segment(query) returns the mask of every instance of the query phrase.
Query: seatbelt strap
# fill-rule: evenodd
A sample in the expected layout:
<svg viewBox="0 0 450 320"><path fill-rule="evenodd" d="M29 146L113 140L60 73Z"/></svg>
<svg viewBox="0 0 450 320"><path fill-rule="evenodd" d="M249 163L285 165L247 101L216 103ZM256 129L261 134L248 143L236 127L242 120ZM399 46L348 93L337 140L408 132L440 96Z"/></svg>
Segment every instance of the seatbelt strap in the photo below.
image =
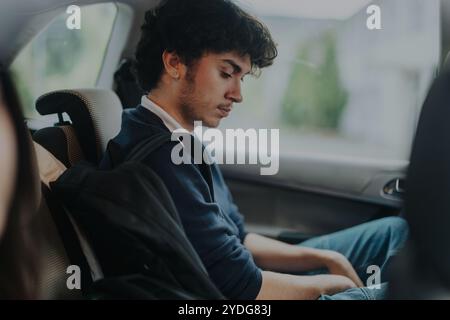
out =
<svg viewBox="0 0 450 320"><path fill-rule="evenodd" d="M153 152L158 148L164 144L171 141L171 134L163 132L165 133L160 133L144 140L138 143L127 156L124 161L141 161L148 157ZM213 203L215 201L214 192L211 169L209 165L203 161L198 165L200 172L209 186L211 198ZM194 137L191 135L191 155L194 159L193 151L194 153L194 143L199 143L194 141ZM204 151L204 147L202 144L202 154Z"/></svg>

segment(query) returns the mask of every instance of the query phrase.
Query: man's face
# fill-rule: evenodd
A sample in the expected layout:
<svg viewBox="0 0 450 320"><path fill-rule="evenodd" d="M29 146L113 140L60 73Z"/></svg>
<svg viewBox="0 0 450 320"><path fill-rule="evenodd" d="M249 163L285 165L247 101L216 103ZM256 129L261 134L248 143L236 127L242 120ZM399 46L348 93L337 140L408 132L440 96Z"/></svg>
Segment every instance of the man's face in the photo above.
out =
<svg viewBox="0 0 450 320"><path fill-rule="evenodd" d="M238 103L243 100L241 92L241 84L245 75L249 73L251 69L251 64L249 56L240 56L234 52L217 54L209 53L200 58L193 66L188 68L186 75L182 80L183 82L179 98L178 105L185 124L193 127L194 121L202 121L204 126L211 127L217 127L221 119L227 117L233 108L233 103Z"/></svg>

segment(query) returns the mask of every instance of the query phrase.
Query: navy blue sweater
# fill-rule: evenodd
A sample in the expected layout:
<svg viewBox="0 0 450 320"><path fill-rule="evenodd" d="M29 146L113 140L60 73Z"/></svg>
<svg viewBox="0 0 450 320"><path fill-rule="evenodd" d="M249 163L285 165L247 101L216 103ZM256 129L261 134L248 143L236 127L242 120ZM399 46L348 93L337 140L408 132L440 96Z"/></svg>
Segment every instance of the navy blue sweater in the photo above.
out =
<svg viewBox="0 0 450 320"><path fill-rule="evenodd" d="M145 162L159 175L166 185L176 206L187 236L203 262L212 280L223 294L230 299L255 299L261 287L262 280L261 271L255 264L250 252L244 247L243 242L246 235L243 222L243 218L234 202L217 164L210 165L213 188L213 193L202 174L199 166L195 164L185 164L175 165L171 159L172 148L179 142L174 141L167 143L155 151ZM159 117L143 107L139 106L134 109L129 109L123 112L121 131L113 140L119 147L122 154L128 154L138 142L164 131L170 132ZM112 165L107 152L100 165L101 169L109 169Z"/></svg>

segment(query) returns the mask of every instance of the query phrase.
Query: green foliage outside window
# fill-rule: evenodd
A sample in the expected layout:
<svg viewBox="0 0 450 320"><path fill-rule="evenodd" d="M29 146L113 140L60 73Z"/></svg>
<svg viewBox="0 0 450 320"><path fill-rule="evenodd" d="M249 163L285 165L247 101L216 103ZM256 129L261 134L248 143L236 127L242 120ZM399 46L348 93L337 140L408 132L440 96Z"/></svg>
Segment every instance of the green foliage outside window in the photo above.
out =
<svg viewBox="0 0 450 320"><path fill-rule="evenodd" d="M66 25L68 15L65 11L57 17L41 32L25 46L12 63L10 70L18 92L19 98L24 109L24 114L27 119L39 119L35 106L35 101L39 96L52 90L95 87L107 48L117 11L116 5L112 3L101 3L81 7L81 29L68 29Z"/></svg>
<svg viewBox="0 0 450 320"><path fill-rule="evenodd" d="M282 105L282 120L286 125L294 127L319 128L333 130L338 128L341 115L348 99L348 93L342 85L340 81L336 50L336 41L333 33L326 33L323 37L304 43L299 50L297 57L297 61L313 61L317 59L313 55L320 53L322 57L321 61L314 67L304 63L296 63L292 71L289 83Z"/></svg>

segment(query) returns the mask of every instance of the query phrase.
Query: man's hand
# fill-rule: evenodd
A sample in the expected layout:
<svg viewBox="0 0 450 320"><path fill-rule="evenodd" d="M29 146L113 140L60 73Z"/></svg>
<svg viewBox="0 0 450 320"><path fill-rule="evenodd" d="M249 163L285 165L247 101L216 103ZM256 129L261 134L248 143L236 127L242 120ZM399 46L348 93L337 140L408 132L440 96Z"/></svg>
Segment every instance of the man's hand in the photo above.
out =
<svg viewBox="0 0 450 320"><path fill-rule="evenodd" d="M355 283L348 277L340 275L317 275L313 276L309 276L314 283L320 288L320 294L333 295L344 291L353 288L357 287Z"/></svg>
<svg viewBox="0 0 450 320"><path fill-rule="evenodd" d="M363 287L364 285L351 264L346 257L338 252L334 251L328 251L327 249L326 255L325 264L331 274L336 275L341 275L347 277L353 281L357 287Z"/></svg>
<svg viewBox="0 0 450 320"><path fill-rule="evenodd" d="M324 268L328 269L331 275L338 275L346 277L352 281L358 287L363 287L364 285L347 258L338 252L330 250L304 247L295 245L286 244L276 240L267 238L256 234L250 233L245 238L244 244L252 254L255 262L261 269L285 273L297 273Z"/></svg>
<svg viewBox="0 0 450 320"><path fill-rule="evenodd" d="M266 271L262 271L262 285L259 293L256 299L282 299L286 300L295 299L317 299L322 295L332 295L356 287L352 280L345 276L324 274L325 275L299 276Z"/></svg>

